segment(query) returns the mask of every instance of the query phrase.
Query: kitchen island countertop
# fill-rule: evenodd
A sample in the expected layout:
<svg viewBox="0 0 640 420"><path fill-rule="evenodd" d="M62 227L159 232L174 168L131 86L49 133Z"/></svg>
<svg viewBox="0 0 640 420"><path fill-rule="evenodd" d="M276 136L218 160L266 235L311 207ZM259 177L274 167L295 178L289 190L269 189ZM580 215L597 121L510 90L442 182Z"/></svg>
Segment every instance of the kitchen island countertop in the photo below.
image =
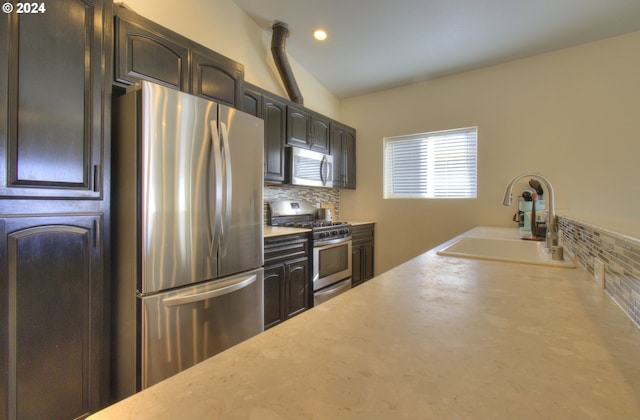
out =
<svg viewBox="0 0 640 420"><path fill-rule="evenodd" d="M436 254L437 247L329 301L90 417L94 419L205 419L216 418L269 419L373 419L480 418L511 419L567 418L640 419L640 331L582 268L571 269L441 256ZM510 228L476 228L462 235L511 236L518 231Z"/></svg>

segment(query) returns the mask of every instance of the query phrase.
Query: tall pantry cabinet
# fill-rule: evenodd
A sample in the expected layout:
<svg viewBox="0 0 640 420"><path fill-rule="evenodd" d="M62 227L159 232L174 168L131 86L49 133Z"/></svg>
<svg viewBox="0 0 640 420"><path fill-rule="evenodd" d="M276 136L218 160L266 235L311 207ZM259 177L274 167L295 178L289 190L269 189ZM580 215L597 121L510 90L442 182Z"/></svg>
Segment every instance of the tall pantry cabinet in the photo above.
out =
<svg viewBox="0 0 640 420"><path fill-rule="evenodd" d="M109 210L110 134L112 28L112 0L57 0L45 2L35 13L18 14L18 2L11 1L15 11L0 15L0 392L0 419L63 419L82 418L104 405L108 397L108 322L107 309Z"/></svg>

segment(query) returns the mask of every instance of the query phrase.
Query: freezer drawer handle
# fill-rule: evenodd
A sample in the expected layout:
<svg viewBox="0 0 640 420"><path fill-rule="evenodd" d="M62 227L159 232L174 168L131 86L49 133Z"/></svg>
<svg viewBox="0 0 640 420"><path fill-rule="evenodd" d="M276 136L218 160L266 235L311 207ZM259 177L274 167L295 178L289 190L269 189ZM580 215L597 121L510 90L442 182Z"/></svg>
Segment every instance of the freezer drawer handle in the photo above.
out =
<svg viewBox="0 0 640 420"><path fill-rule="evenodd" d="M240 279L235 283L212 290L200 293L190 295L170 297L163 300L163 304L169 307L198 302L228 294L246 287L250 285L256 281L257 277L256 274Z"/></svg>

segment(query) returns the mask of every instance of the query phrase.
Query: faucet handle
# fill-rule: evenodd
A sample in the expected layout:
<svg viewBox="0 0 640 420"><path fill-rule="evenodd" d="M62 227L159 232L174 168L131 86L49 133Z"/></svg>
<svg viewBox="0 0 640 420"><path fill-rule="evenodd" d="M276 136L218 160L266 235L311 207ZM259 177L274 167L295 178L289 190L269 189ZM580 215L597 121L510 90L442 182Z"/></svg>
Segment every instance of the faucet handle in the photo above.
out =
<svg viewBox="0 0 640 420"><path fill-rule="evenodd" d="M563 250L562 246L555 245L550 248L552 260L556 261L560 261L564 260Z"/></svg>

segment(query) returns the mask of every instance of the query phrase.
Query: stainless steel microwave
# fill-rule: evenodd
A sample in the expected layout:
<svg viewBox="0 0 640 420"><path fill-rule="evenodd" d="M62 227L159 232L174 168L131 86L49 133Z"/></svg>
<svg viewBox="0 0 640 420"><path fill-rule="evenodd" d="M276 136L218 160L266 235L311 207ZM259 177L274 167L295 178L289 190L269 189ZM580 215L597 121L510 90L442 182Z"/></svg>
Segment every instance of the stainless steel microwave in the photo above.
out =
<svg viewBox="0 0 640 420"><path fill-rule="evenodd" d="M292 169L292 175L291 184L296 185L327 187L333 187L333 156L306 149L296 147L292 147L291 157L292 161L291 167Z"/></svg>

